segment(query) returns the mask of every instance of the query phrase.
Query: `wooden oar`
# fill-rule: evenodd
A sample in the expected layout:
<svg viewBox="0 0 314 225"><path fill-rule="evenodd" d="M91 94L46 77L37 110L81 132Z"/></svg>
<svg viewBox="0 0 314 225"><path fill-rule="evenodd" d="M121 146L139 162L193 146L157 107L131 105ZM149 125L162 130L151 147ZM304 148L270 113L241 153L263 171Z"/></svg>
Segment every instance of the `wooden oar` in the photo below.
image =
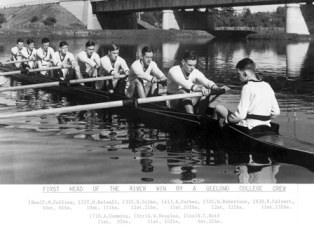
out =
<svg viewBox="0 0 314 225"><path fill-rule="evenodd" d="M49 67L45 68L31 69L30 69L26 71L30 73L34 72L47 71L55 70L59 69L70 68L70 66L65 67L61 67L59 66L57 67ZM7 76L21 74L25 71L19 70L15 71L12 71L0 73L0 76Z"/></svg>
<svg viewBox="0 0 314 225"><path fill-rule="evenodd" d="M24 59L24 60L10 61L4 62L0 62L0 66L3 66L15 63L20 63L32 61L36 61L32 59Z"/></svg>
<svg viewBox="0 0 314 225"><path fill-rule="evenodd" d="M130 107L136 107L137 104L141 104L157 102L163 101L180 99L198 97L202 96L202 92L192 92L194 93L180 94L170 95L145 98L133 99L115 101L100 103L90 104L84 105L74 106L59 108L39 110L33 111L13 113L4 115L0 115L0 119L14 118L19 117L25 117L43 115L51 114L64 113L76 111L90 110L99 109L119 107L123 106ZM218 92L226 92L223 89ZM211 94L219 94L214 92Z"/></svg>
<svg viewBox="0 0 314 225"><path fill-rule="evenodd" d="M54 81L56 82L51 82L36 84L27 85L19 86L12 87L0 88L0 92L7 91L12 91L25 89L34 88L32 89L39 88L44 88L49 87L60 86L62 85L62 81ZM105 76L103 77L89 78L73 80L69 80L69 84L74 84L91 82L114 79L114 77L112 76ZM124 78L126 76L118 76L120 77L116 79Z"/></svg>

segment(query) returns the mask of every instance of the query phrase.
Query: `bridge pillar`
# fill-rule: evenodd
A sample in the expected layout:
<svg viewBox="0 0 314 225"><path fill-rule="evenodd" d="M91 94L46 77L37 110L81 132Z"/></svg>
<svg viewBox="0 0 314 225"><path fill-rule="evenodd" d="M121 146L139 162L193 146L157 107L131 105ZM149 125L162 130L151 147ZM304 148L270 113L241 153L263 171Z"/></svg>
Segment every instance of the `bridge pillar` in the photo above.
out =
<svg viewBox="0 0 314 225"><path fill-rule="evenodd" d="M173 29L177 29L179 30L180 28L174 14L172 10L163 10L162 27L162 29L166 30Z"/></svg>
<svg viewBox="0 0 314 225"><path fill-rule="evenodd" d="M306 34L309 34L309 30L306 23L305 19L303 15L299 4L286 4L286 33Z"/></svg>
<svg viewBox="0 0 314 225"><path fill-rule="evenodd" d="M289 43L286 47L286 68L287 68L286 72L286 76L288 80L295 80L299 78L300 78L302 65L303 64L309 49L310 43L308 42L302 42L298 43Z"/></svg>
<svg viewBox="0 0 314 225"><path fill-rule="evenodd" d="M60 5L61 6L71 13L85 25L86 25L87 29L100 29L100 26L98 21L95 15L93 15L92 10L91 4L89 0L82 0L80 1L64 1L59 3Z"/></svg>

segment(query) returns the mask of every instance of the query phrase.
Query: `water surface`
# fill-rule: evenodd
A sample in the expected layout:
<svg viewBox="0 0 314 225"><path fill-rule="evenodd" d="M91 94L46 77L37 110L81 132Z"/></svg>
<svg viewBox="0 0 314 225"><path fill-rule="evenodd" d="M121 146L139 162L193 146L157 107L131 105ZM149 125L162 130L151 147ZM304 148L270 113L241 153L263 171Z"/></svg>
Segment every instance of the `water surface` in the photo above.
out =
<svg viewBox="0 0 314 225"><path fill-rule="evenodd" d="M237 183L241 182L262 183L314 183L314 175L311 168L306 168L299 163L287 164L280 162L273 162L268 165L253 167L247 166L250 156L243 154L233 154L217 149L214 145L204 147L196 140L178 138L162 131L147 128L144 124L136 124L114 115L106 116L97 110L86 112L76 112L63 115L54 115L2 120L0 130L0 183L15 184L35 184L54 183L58 184L75 183L118 183ZM155 49L155 60L166 74L170 67L180 62L183 52L187 49L195 49L200 56L198 67L209 78L216 82L230 86L233 90L219 99L231 109L235 109L240 97L241 86L234 68L237 62L245 57L250 57L256 62L259 75L271 84L276 93L282 113L275 121L280 124L282 134L313 143L314 125L314 66L313 43L308 42L292 43L293 42L206 40L180 40L164 43L149 40L145 43L126 38L120 39L98 39L96 49L102 57L106 52L107 46L112 43L120 44L120 55L130 64L138 57L138 53L143 46L150 45ZM66 106L79 103L79 95L76 101L70 101L67 97L41 90L29 90L25 91L0 93L0 113L5 114L13 112ZM0 41L1 62L10 57L10 49L15 43L16 36L10 40ZM86 39L69 39L70 51L76 54L84 48ZM60 40L52 40L51 44L56 50ZM10 84L6 78L0 77L2 83ZM255 159L268 160L263 156L255 156ZM38 47L41 40L36 40Z"/></svg>

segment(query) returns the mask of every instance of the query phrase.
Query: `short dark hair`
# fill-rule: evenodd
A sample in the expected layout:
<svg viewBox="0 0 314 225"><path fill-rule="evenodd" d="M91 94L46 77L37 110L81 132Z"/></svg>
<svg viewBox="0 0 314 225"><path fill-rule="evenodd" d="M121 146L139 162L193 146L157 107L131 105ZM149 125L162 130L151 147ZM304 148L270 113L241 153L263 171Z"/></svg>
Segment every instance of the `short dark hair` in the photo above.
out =
<svg viewBox="0 0 314 225"><path fill-rule="evenodd" d="M27 43L28 45L32 43L34 43L36 42L32 39L27 39Z"/></svg>
<svg viewBox="0 0 314 225"><path fill-rule="evenodd" d="M59 46L60 48L64 46L68 46L68 43L65 41L61 41L59 44Z"/></svg>
<svg viewBox="0 0 314 225"><path fill-rule="evenodd" d="M19 40L18 38L16 43L23 42L24 42L24 40L19 38Z"/></svg>
<svg viewBox="0 0 314 225"><path fill-rule="evenodd" d="M197 55L196 51L192 50L186 50L183 56L183 60L197 60Z"/></svg>
<svg viewBox="0 0 314 225"><path fill-rule="evenodd" d="M152 48L151 48L147 46L143 47L141 52L143 56L144 55L146 54L144 53L151 52L153 53L153 52Z"/></svg>
<svg viewBox="0 0 314 225"><path fill-rule="evenodd" d="M47 38L43 38L42 40L42 44L50 42L51 41Z"/></svg>
<svg viewBox="0 0 314 225"><path fill-rule="evenodd" d="M117 44L112 44L108 47L108 51L112 52L111 51L119 50L119 46L115 45Z"/></svg>
<svg viewBox="0 0 314 225"><path fill-rule="evenodd" d="M255 72L255 67L256 69L254 61L248 58L245 58L241 60L237 63L236 68L237 69L241 70L242 71L247 70L251 70Z"/></svg>
<svg viewBox="0 0 314 225"><path fill-rule="evenodd" d="M91 46L95 46L95 42L90 40L89 39L86 43L85 47L87 48Z"/></svg>

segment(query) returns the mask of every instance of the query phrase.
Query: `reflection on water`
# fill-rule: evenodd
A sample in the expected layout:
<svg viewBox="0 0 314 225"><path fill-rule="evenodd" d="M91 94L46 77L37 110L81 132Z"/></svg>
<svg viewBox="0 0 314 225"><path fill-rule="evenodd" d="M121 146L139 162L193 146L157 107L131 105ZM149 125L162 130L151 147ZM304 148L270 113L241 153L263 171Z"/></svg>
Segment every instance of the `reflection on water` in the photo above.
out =
<svg viewBox="0 0 314 225"><path fill-rule="evenodd" d="M0 183L7 183L202 183L291 183L313 183L313 155L290 156L286 158L280 156L262 155L234 152L232 146L226 147L215 138L208 134L206 141L197 139L183 139L156 129L151 129L142 124L133 122L115 114L109 110L86 111L36 117L22 118L1 121L0 138ZM256 61L259 74L272 85L277 95L282 112L276 122L280 123L282 133L314 143L312 135L314 131L314 66L313 43L291 43L264 41L225 41L183 40L176 42L162 43L158 40L153 42L149 40L144 43L137 40L118 39L116 40L102 39L97 41L97 51L102 57L107 51L107 46L113 42L120 45L120 55L130 64L138 57L141 46L150 45L156 50L155 60L166 74L170 67L180 62L180 58L186 49L195 49L199 55L198 68L214 81L228 85L232 88L231 92L221 97L221 101L227 103L231 109L235 108L239 99L241 87L235 69L236 62L245 57L249 57ZM75 99L42 90L23 90L15 92L0 93L0 113L7 113L61 107L80 103L80 96ZM3 61L9 58L11 46L15 45L15 40L0 42L1 55L0 60ZM86 39L69 39L68 42L72 53L76 54L84 48ZM52 45L56 50L59 40L52 40ZM7 85L11 83L9 79L1 77L2 81ZM37 47L41 40L37 39Z"/></svg>

